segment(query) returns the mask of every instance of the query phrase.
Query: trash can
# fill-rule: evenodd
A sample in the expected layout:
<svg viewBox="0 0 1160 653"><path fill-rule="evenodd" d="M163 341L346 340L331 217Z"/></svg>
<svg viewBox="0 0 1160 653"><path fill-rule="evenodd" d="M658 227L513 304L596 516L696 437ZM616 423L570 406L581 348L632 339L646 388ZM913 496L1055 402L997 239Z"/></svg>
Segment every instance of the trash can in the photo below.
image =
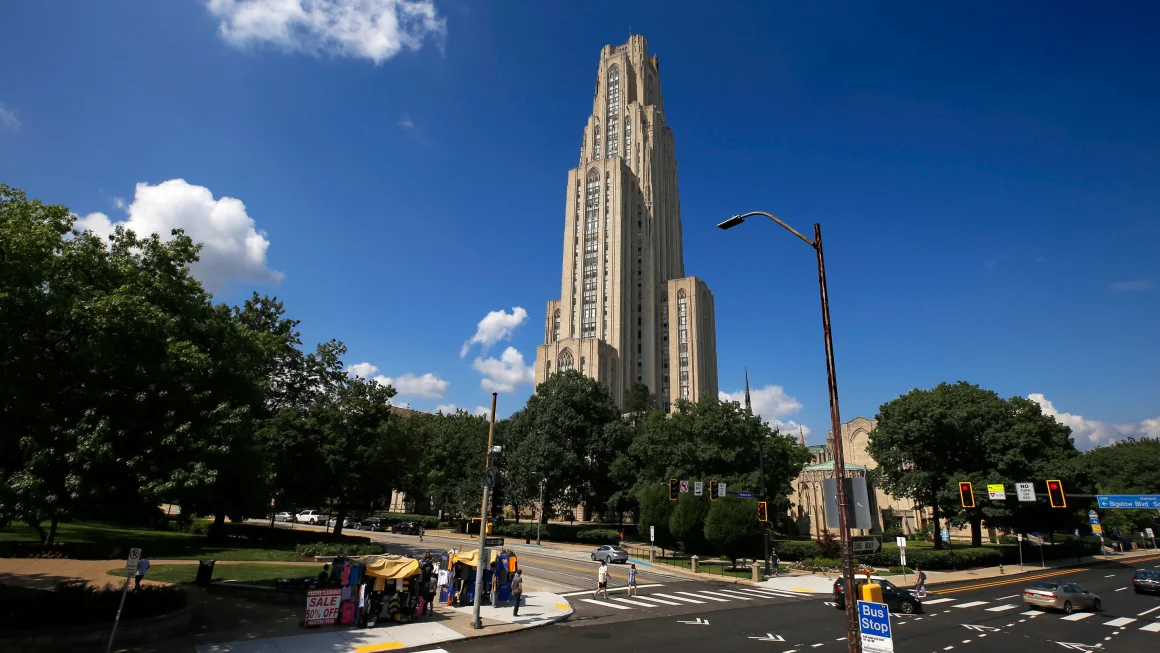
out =
<svg viewBox="0 0 1160 653"><path fill-rule="evenodd" d="M215 560L200 560L195 583L203 586L208 585L212 582L212 578L215 562Z"/></svg>

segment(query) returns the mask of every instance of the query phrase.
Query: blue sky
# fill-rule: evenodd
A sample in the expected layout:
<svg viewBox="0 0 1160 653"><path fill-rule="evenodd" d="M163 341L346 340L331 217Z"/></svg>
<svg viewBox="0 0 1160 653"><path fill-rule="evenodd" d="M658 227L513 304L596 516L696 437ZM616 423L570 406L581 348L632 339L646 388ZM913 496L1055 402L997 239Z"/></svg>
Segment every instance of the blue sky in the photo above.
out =
<svg viewBox="0 0 1160 653"><path fill-rule="evenodd" d="M125 220L140 229L182 227L214 243L197 273L226 301L236 302L255 288L282 297L309 342L343 339L359 372L394 379L412 408L485 406L498 387L500 417L519 409L532 390L526 370L543 338L545 301L558 297L566 172L575 164L601 47L641 32L660 59L667 120L676 134L687 271L706 280L716 295L721 390L737 391L746 364L764 416L810 428L810 443L823 439L829 417L813 251L768 222L722 232L713 225L733 213L765 209L805 231L818 221L824 228L843 419L874 415L880 404L912 388L965 379L1007 395L1035 396L1076 430L1081 448L1126 435L1160 434L1160 263L1160 121L1158 12L1152 3L847 3L643 2L341 2L400 16L400 21L333 22L324 14L278 14L285 1L53 2L10 4L0 25L0 59L8 63L0 96L0 179L45 200L66 204L96 231Z"/></svg>

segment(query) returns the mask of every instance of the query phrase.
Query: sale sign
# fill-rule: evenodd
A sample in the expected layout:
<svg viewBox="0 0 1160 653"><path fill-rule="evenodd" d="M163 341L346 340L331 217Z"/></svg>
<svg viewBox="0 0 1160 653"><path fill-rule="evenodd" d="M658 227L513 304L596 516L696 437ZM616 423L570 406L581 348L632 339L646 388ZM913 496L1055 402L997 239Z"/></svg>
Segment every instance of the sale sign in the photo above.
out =
<svg viewBox="0 0 1160 653"><path fill-rule="evenodd" d="M337 623L339 618L339 607L342 593L342 589L325 589L321 590L314 590L307 592L307 604L305 626L317 626Z"/></svg>

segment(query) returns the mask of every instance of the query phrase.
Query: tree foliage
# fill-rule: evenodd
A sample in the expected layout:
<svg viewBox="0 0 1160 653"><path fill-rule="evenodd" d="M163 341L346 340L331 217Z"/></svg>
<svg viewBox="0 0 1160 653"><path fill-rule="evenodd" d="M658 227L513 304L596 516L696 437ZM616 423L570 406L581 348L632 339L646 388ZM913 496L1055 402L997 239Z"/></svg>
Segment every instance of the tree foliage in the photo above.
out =
<svg viewBox="0 0 1160 653"><path fill-rule="evenodd" d="M704 525L704 536L716 551L730 559L734 565L739 557L759 557L762 543L763 529L757 518L752 501L743 500L728 496L711 503Z"/></svg>

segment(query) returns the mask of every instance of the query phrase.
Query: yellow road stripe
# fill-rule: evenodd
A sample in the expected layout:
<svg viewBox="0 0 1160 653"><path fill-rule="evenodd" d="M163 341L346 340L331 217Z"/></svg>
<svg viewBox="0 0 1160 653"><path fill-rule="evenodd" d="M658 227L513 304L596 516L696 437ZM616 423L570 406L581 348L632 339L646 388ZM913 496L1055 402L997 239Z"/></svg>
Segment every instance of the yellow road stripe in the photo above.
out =
<svg viewBox="0 0 1160 653"><path fill-rule="evenodd" d="M402 643L397 641L395 642L388 642L361 646L357 646L354 650L358 653L372 653L400 648L404 647Z"/></svg>
<svg viewBox="0 0 1160 653"><path fill-rule="evenodd" d="M1086 568L1074 568L1049 572L1041 573L1029 576L1025 576L1015 579L1006 580L984 583L974 585L942 590L935 590L937 594L952 593L986 588L1021 583L1038 579L1088 571L1092 570L1096 567L1090 567ZM1150 561L1160 559L1160 555L1153 557L1132 558L1132 562L1139 562Z"/></svg>

